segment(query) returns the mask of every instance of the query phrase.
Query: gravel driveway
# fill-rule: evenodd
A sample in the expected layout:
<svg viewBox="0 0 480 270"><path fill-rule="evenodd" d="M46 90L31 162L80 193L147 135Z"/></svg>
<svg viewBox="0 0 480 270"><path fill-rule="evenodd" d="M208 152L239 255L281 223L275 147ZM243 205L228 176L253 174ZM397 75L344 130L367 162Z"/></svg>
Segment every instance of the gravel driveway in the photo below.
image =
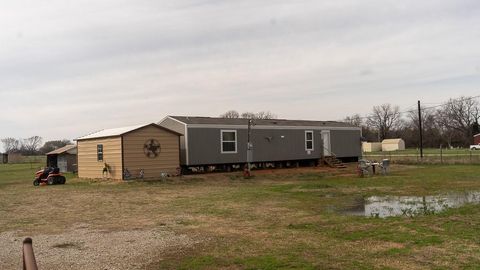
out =
<svg viewBox="0 0 480 270"><path fill-rule="evenodd" d="M184 235L177 235L170 231L158 229L150 230L138 230L109 232L91 229L87 226L78 225L73 229L61 234L53 235L33 235L33 246L39 269L106 269L110 270L117 269L142 269L154 259L161 257L163 251L190 247L194 244L193 240ZM13 231L0 233L0 269L22 269L22 242L24 237Z"/></svg>

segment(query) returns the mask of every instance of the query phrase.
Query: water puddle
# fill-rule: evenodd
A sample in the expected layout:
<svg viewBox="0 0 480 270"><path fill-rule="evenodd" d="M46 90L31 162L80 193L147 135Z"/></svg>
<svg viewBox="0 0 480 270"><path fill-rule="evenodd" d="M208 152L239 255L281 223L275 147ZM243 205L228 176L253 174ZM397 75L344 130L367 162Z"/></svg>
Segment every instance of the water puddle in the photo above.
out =
<svg viewBox="0 0 480 270"><path fill-rule="evenodd" d="M450 208L459 207L466 204L480 204L480 191L472 191L468 192L452 193L443 195L418 197L416 196L374 196L357 200L352 207L344 209L343 213L349 215L354 215L370 217L378 217L382 218L394 216L409 216L426 215L438 213Z"/></svg>

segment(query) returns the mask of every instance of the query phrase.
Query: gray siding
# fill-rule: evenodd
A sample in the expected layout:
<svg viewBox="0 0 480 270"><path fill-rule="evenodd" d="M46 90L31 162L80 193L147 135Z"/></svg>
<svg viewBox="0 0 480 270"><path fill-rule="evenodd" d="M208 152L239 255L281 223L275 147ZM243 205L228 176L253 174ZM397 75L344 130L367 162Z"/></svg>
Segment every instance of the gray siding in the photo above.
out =
<svg viewBox="0 0 480 270"><path fill-rule="evenodd" d="M330 130L331 144L331 149L333 153L338 157L359 157L362 155L361 146L361 135L360 130Z"/></svg>
<svg viewBox="0 0 480 270"><path fill-rule="evenodd" d="M319 130L314 131L314 150L309 153L305 150L305 130L301 129L252 129L252 142L254 147L253 158L254 162L279 161L313 159L318 159L322 157L323 149L320 132ZM188 128L188 137L189 165L225 164L228 163L246 163L247 133L247 129L236 129L224 128L224 130L237 130L237 153L221 153L221 128Z"/></svg>
<svg viewBox="0 0 480 270"><path fill-rule="evenodd" d="M164 120L158 123L158 125L177 132L184 135L185 133L185 126L184 124L166 117ZM180 160L181 164L186 164L186 155L185 140L185 136L180 136Z"/></svg>

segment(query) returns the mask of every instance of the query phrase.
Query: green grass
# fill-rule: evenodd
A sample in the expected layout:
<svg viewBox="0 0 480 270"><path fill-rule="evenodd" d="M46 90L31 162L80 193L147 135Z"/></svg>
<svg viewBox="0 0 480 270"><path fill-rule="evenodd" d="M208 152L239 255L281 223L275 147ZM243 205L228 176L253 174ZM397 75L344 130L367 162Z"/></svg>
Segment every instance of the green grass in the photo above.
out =
<svg viewBox="0 0 480 270"><path fill-rule="evenodd" d="M368 218L342 215L341 210L356 204L361 198L377 195L427 195L440 194L453 191L480 190L480 165L451 165L393 166L392 175L367 178L356 178L353 167L344 172L314 168L273 171L269 173L255 170L253 179L242 179L241 173L197 175L163 181L121 182L75 179L73 175L68 175L67 185L61 186L32 187L33 172L41 166L20 165L0 165L0 232L19 230L30 235L62 232L78 223L87 224L102 230L123 230L145 228L160 228L186 235L199 241L197 245L185 249L159 253L145 269L351 269L386 269L431 268L435 269L474 268L480 264L480 206L469 205L435 214L415 217ZM45 203L45 207L31 207L39 202ZM66 243L61 247L70 248L73 243Z"/></svg>

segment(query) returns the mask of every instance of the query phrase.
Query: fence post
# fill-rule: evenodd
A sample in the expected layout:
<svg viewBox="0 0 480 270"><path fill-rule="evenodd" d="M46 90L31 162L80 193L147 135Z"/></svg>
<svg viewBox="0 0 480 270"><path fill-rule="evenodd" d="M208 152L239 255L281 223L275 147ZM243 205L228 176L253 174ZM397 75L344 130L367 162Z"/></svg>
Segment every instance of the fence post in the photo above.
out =
<svg viewBox="0 0 480 270"><path fill-rule="evenodd" d="M442 145L440 145L440 155L441 163L443 166L443 152Z"/></svg>

